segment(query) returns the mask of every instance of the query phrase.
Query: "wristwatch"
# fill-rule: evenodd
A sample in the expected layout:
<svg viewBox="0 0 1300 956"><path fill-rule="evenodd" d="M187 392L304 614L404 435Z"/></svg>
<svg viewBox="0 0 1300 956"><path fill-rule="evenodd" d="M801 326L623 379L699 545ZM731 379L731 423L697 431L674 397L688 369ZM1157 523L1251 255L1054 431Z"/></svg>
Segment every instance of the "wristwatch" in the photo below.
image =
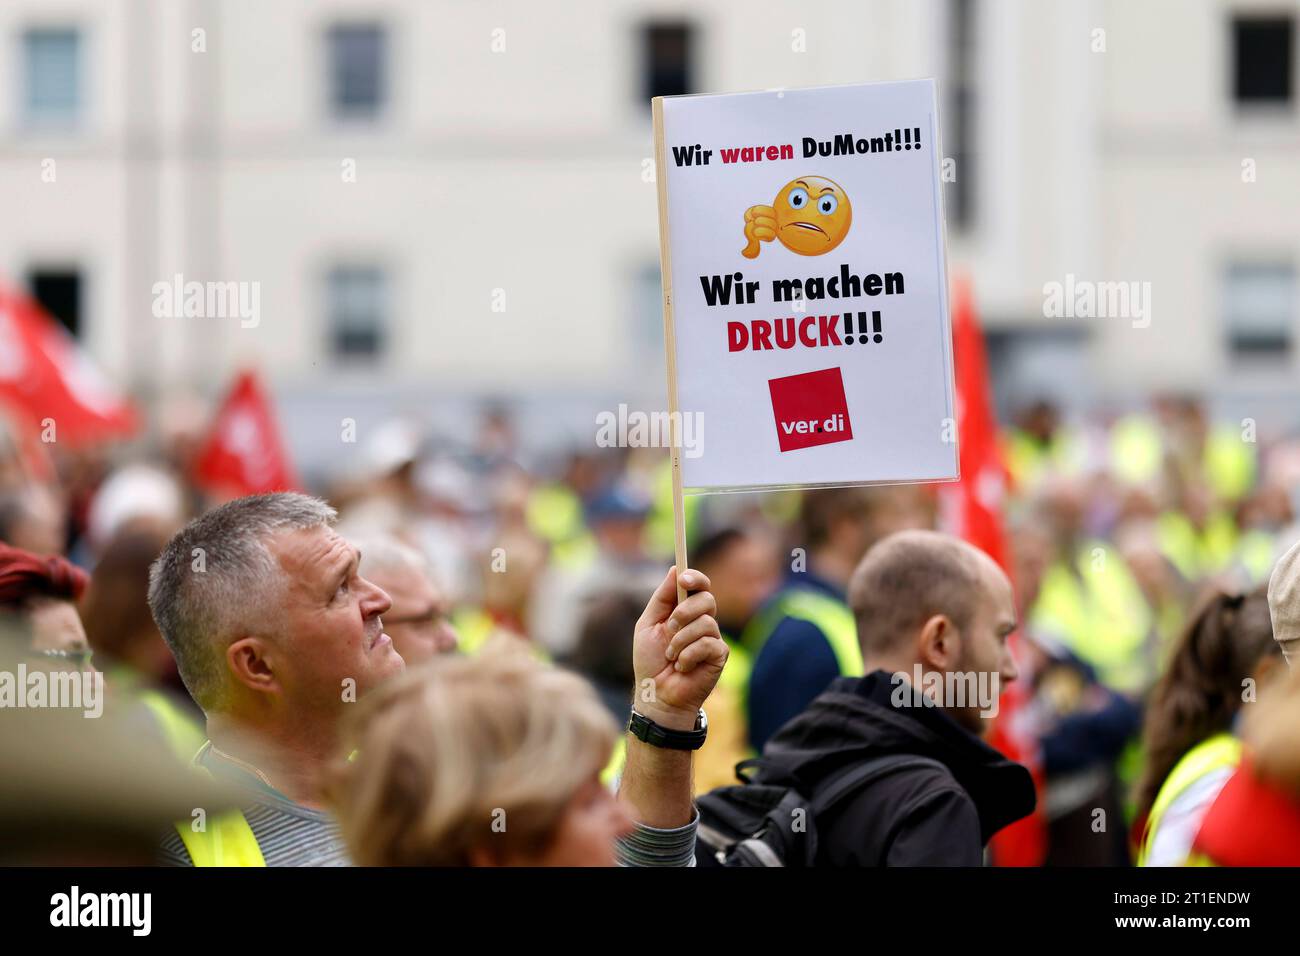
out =
<svg viewBox="0 0 1300 956"><path fill-rule="evenodd" d="M633 710L630 717L627 730L640 740L652 746L676 750L697 750L704 744L707 734L707 717L704 710L700 708L695 727L692 731L683 731L666 728Z"/></svg>

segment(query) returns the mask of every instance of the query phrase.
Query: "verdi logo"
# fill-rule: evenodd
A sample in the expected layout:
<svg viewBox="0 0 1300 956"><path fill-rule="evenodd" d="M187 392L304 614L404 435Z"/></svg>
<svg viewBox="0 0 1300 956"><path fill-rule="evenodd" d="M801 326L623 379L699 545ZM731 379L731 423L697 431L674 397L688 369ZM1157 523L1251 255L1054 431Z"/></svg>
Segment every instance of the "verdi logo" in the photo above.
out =
<svg viewBox="0 0 1300 956"><path fill-rule="evenodd" d="M779 448L783 452L849 440L853 437L840 368L837 367L769 380Z"/></svg>

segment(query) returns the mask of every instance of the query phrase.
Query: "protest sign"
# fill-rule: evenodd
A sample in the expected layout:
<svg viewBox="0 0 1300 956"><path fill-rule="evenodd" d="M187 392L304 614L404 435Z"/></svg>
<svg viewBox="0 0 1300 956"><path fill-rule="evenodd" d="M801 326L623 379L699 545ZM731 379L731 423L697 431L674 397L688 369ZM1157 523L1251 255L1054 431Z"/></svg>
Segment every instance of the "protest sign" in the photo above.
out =
<svg viewBox="0 0 1300 956"><path fill-rule="evenodd" d="M674 448L674 477L692 493L955 479L958 461L935 81L920 80L814 89L656 98L653 103L671 417L698 416L707 437L696 455L684 460Z"/></svg>

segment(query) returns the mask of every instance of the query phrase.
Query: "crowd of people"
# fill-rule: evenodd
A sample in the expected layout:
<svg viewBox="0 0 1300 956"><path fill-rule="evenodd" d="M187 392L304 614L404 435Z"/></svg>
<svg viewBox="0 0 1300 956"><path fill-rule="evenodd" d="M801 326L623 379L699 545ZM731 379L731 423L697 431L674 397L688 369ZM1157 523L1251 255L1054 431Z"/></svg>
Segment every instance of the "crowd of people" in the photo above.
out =
<svg viewBox="0 0 1300 956"><path fill-rule="evenodd" d="M1254 422L1213 423L1197 400L1163 395L1143 409L1067 423L1049 402L1026 407L1005 431L1007 567L950 534L935 486L901 485L686 498L690 568L674 569L671 481L664 449L579 447L548 458L525 450L506 411L488 409L474 442L462 447L400 420L376 429L346 473L318 476L311 494L200 487L189 464L195 435L169 429L147 447L31 450L5 432L0 444L0 667L99 675L107 700L98 749L151 767L124 780L110 768L65 767L29 746L0 806L0 831L53 833L67 822L34 797L83 775L82 786L140 797L66 809L65 816L136 841L96 856L54 837L12 844L22 859L104 859L184 865L704 865L782 862L842 866L1010 863L1129 865L1300 863L1300 677L1289 672L1300 649L1300 446L1256 436ZM51 742L55 717L7 704L8 738ZM1000 857L996 833L1033 825L1031 853Z"/></svg>

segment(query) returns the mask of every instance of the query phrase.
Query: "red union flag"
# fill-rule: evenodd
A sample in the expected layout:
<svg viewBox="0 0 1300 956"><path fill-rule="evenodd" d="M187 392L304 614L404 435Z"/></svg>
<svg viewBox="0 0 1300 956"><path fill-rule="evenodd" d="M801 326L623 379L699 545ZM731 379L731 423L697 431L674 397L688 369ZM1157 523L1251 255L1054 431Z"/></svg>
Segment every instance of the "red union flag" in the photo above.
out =
<svg viewBox="0 0 1300 956"><path fill-rule="evenodd" d="M247 371L240 374L220 408L208 436L196 456L193 474L197 483L221 497L234 497L275 491L296 490L298 483L275 421L271 404L253 372Z"/></svg>
<svg viewBox="0 0 1300 956"><path fill-rule="evenodd" d="M961 480L941 487L939 497L948 529L988 553L1011 576L1012 569L1001 517L1007 474L1001 455L991 397L984 342L976 317L969 280L961 279L954 283L953 336L956 379ZM1034 866L1042 863L1046 852L1046 826L1041 804L1043 779L1036 738L1027 718L1031 676L1024 667L1019 634L1013 634L1009 645L1020 671L1020 680L1004 688L997 718L988 741L1008 757L1028 766L1041 798L1035 812L1003 829L991 841L992 860L999 866Z"/></svg>
<svg viewBox="0 0 1300 956"><path fill-rule="evenodd" d="M0 402L13 407L23 432L30 434L44 432L52 424L54 442L74 446L135 433L138 423L136 413L129 401L103 378L61 323L49 316L30 298L0 284Z"/></svg>
<svg viewBox="0 0 1300 956"><path fill-rule="evenodd" d="M768 380L780 449L784 452L819 445L851 440L853 436L840 367L836 367Z"/></svg>

